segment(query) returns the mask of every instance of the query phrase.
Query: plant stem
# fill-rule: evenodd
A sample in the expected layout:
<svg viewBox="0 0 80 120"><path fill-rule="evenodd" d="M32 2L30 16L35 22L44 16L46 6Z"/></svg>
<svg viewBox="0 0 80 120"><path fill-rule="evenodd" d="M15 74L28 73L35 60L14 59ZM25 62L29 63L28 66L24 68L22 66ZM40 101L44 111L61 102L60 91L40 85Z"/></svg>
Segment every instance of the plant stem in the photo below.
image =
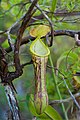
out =
<svg viewBox="0 0 80 120"><path fill-rule="evenodd" d="M55 86L55 88L57 92L59 99L62 100L62 97L59 89L57 83L57 81L54 70L55 69L52 69L52 74ZM68 120L68 116L67 116L65 108L63 103L61 103L61 105L65 118L65 120ZM53 62L50 54L49 59L49 61L52 67L52 68L54 68Z"/></svg>

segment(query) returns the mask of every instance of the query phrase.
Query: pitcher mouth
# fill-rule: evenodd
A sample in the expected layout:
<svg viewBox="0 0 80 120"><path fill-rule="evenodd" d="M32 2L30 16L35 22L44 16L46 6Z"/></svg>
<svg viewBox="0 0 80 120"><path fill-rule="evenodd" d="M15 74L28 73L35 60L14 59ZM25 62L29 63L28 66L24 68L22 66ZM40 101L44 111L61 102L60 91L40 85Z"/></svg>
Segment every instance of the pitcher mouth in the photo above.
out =
<svg viewBox="0 0 80 120"><path fill-rule="evenodd" d="M35 39L30 46L30 52L35 55L37 56L44 57L48 56L50 53L50 51L48 47L43 43L41 39L37 39L36 37L36 41Z"/></svg>

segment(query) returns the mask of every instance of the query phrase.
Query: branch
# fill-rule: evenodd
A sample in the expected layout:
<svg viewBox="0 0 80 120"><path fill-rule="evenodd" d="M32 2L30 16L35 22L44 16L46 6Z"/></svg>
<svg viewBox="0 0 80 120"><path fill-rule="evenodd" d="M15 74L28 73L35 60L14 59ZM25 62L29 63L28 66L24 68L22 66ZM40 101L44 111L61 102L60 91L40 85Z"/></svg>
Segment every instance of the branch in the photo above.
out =
<svg viewBox="0 0 80 120"><path fill-rule="evenodd" d="M28 11L25 15L23 19L22 23L19 29L17 39L15 45L14 56L14 60L16 72L19 72L19 70L22 75L22 70L20 66L19 52L19 50L22 39L23 34L32 16L34 12L33 11L34 7L36 4L38 0L34 0L30 7L29 7Z"/></svg>
<svg viewBox="0 0 80 120"><path fill-rule="evenodd" d="M54 14L55 17L60 17L73 16L79 16L80 15L80 11L70 11L70 12L66 10L64 11L65 10L61 11L57 10L59 11L56 10L56 12L54 12L43 10L47 13L45 14Z"/></svg>
<svg viewBox="0 0 80 120"><path fill-rule="evenodd" d="M68 30L55 30L54 32L54 36L64 36L65 35L70 37L75 38L75 34L78 34L78 38L80 38L80 31L76 31ZM29 36L22 38L21 44L20 45L26 44L30 41L29 40L33 41L35 38L30 36L29 34ZM10 52L11 51L11 47L10 47L6 49L6 52ZM48 35L51 36L51 34ZM74 40L75 40L75 39L74 38Z"/></svg>
<svg viewBox="0 0 80 120"><path fill-rule="evenodd" d="M78 34L78 39L80 36L80 31L76 31L68 30L55 30L54 32L54 36L61 36L65 35L70 37L75 38L75 34ZM22 38L22 40L21 45L25 44L29 42L29 39L32 41L36 38L32 37L29 35L29 36ZM49 36L51 36L51 33L49 33ZM45 37L46 37L46 36L45 35Z"/></svg>
<svg viewBox="0 0 80 120"><path fill-rule="evenodd" d="M57 16L79 16L80 15L80 11L74 11L70 12L66 11L67 12L55 12L54 15Z"/></svg>
<svg viewBox="0 0 80 120"><path fill-rule="evenodd" d="M61 100L56 100L52 101L49 103L50 105L62 103L69 102L73 100L72 97L69 98ZM75 98L80 96L80 93L76 93L74 96Z"/></svg>
<svg viewBox="0 0 80 120"><path fill-rule="evenodd" d="M80 110L80 106L76 99L75 98L75 97L72 93L67 84L65 79L63 78L65 77L62 78L67 89L73 100L79 110Z"/></svg>
<svg viewBox="0 0 80 120"><path fill-rule="evenodd" d="M19 109L16 97L15 98L14 92L12 86L11 86L8 84L7 84L3 87L5 87L5 92L8 102L12 115L13 120L20 120L20 116Z"/></svg>
<svg viewBox="0 0 80 120"><path fill-rule="evenodd" d="M31 61L23 64L20 66L23 68L27 65L33 64L32 58Z"/></svg>
<svg viewBox="0 0 80 120"><path fill-rule="evenodd" d="M54 36L60 36L64 35L69 36L75 38L75 34L78 34L80 38L80 31L76 31L68 30L57 30L55 31L54 32Z"/></svg>
<svg viewBox="0 0 80 120"><path fill-rule="evenodd" d="M22 38L24 32L26 28L27 27L30 20L32 16L35 11L34 10L35 4L36 4L38 0L34 0L33 3L32 3L24 17L23 17L11 26L8 30L8 37L10 41L10 35L9 34L12 28L16 25L17 25L18 22L23 19L22 23L18 31L18 34L16 42L14 48L15 48L14 51L14 59L15 67L16 71L14 72L9 72L8 69L5 73L7 74L4 76L0 76L3 78L0 78L4 81L2 82L8 83L13 82L11 81L18 77L22 75L23 72L22 67L20 64L19 54L19 50ZM5 64L3 65L7 65L5 63L3 60L3 57L1 62L2 62ZM5 68L4 66L3 68ZM2 72L4 72L3 70ZM11 47L10 48L11 50Z"/></svg>
<svg viewBox="0 0 80 120"><path fill-rule="evenodd" d="M12 81L9 81L13 78L12 77L8 70L8 65L6 61L5 54L5 52L3 48L1 46L0 48L0 74L1 82L3 85L5 89L5 93L7 97L8 103L12 113L13 120L20 120L19 110L16 98L14 94L14 91L15 89L13 84ZM10 78L11 79L8 78L9 76Z"/></svg>

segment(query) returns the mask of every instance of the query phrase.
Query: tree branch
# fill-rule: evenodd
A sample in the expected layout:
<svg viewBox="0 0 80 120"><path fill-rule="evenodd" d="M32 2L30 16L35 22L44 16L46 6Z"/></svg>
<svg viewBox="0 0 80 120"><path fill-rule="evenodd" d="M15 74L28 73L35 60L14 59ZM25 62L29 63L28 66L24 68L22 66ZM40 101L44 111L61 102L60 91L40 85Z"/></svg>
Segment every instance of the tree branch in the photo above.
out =
<svg viewBox="0 0 80 120"><path fill-rule="evenodd" d="M80 39L80 31L76 31L68 30L55 30L54 32L54 36L64 36L65 35L70 37L75 38L75 34L78 34L78 38ZM29 34L27 37L22 38L21 44L20 45L26 44L30 41L29 40L33 41L35 38L30 36ZM11 47L10 47L6 49L6 52L10 52L11 51ZM51 36L51 34L48 35ZM75 40L75 39L74 38L74 40Z"/></svg>
<svg viewBox="0 0 80 120"><path fill-rule="evenodd" d="M10 82L11 78L11 74L9 74L8 68L8 64L7 64L5 56L5 52L3 48L1 46L0 49L0 72L1 82L4 86L5 90L5 93L7 97L8 103L12 113L13 120L20 120L19 110L16 98L14 94L14 91L15 89L13 84L11 80ZM8 77L9 75L10 79Z"/></svg>
<svg viewBox="0 0 80 120"><path fill-rule="evenodd" d="M14 94L14 93L13 89L14 90L13 86L12 81L13 80L17 77L18 77L23 74L22 68L23 66L24 68L25 64L22 66L20 64L19 54L19 50L23 34L32 16L34 12L34 10L35 4L36 4L38 0L34 0L30 7L29 7L28 11L23 18L22 24L21 25L18 31L18 34L14 48L14 59L15 67L16 71L14 72L9 72L8 69L8 65L6 61L4 53L4 49L0 47L0 76L3 84L5 88L5 91L9 105L12 113L13 119L14 120L20 120L20 118L18 106L16 98ZM9 34L11 30L12 26L8 31L8 36L10 45L12 48L10 41L10 34Z"/></svg>
<svg viewBox="0 0 80 120"><path fill-rule="evenodd" d="M29 8L27 13L26 13L24 17L21 25L19 29L17 39L15 45L14 56L14 60L16 72L20 72L20 74L22 74L22 70L20 66L19 52L19 50L22 39L23 34L31 18L33 14L33 11L34 7L36 4L38 0L34 0Z"/></svg>
<svg viewBox="0 0 80 120"><path fill-rule="evenodd" d="M63 78L65 77L62 78L67 89L74 102L79 110L80 110L80 105L79 104L75 98L75 97L72 93L67 84L65 79Z"/></svg>
<svg viewBox="0 0 80 120"><path fill-rule="evenodd" d="M16 78L17 78L22 75L23 72L22 67L20 64L19 54L19 50L21 43L23 34L32 16L34 12L34 8L36 3L37 3L38 0L34 0L30 7L29 6L29 10L28 11L22 19L23 19L20 29L19 29L17 38L14 48L15 48L14 53L14 60L16 71L15 72L11 72L7 71L6 74L6 76L2 76L3 82L8 83L9 83ZM12 27L15 27L13 26L17 24L17 22L8 30L10 31ZM10 46L10 52L12 50ZM5 68L4 66L3 68ZM4 61L3 62L4 64Z"/></svg>
<svg viewBox="0 0 80 120"><path fill-rule="evenodd" d="M61 100L56 100L52 101L49 103L50 105L62 103L66 103L72 101L73 100L72 97L69 98ZM75 98L80 96L80 93L76 93L74 96Z"/></svg>
<svg viewBox="0 0 80 120"><path fill-rule="evenodd" d="M5 87L5 92L8 102L12 115L13 120L20 120L20 116L19 109L16 97L15 97L13 89L9 84L6 84Z"/></svg>

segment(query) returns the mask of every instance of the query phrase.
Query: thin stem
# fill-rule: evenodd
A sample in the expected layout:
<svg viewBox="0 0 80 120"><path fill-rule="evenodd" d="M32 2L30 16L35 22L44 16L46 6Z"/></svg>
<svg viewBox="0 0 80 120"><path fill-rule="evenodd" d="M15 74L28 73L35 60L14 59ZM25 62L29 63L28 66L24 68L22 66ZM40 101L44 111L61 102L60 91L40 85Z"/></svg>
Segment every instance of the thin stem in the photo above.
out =
<svg viewBox="0 0 80 120"><path fill-rule="evenodd" d="M62 97L59 89L57 83L56 77L54 73L54 69L52 69L52 74L55 86L59 99L62 100ZM63 103L61 103L61 106L66 120L68 120L68 116L67 116L65 108ZM51 56L49 56L49 61L52 67L54 67L53 64Z"/></svg>
<svg viewBox="0 0 80 120"><path fill-rule="evenodd" d="M64 82L67 89L72 98L74 102L80 111L80 106L76 100L74 96L70 90L67 84L65 78L64 80L64 76L63 78Z"/></svg>

